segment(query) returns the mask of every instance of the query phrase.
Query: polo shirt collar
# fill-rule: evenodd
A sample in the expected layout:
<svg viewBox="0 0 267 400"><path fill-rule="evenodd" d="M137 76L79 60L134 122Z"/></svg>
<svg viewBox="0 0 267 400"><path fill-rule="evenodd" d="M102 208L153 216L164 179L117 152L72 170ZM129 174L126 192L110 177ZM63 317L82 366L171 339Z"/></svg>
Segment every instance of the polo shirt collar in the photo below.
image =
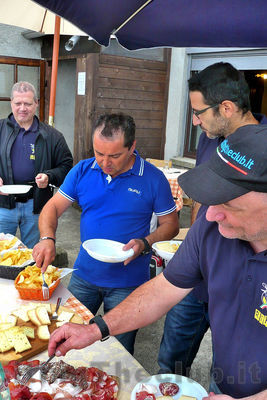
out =
<svg viewBox="0 0 267 400"><path fill-rule="evenodd" d="M118 176L131 174L139 176L143 176L144 170L144 159L140 157L139 152L138 154L137 150L134 150L135 157L135 161L131 169L119 175ZM96 159L94 159L91 168L94 169L102 171L102 170L97 163Z"/></svg>
<svg viewBox="0 0 267 400"><path fill-rule="evenodd" d="M32 124L28 130L26 131L28 132L37 133L39 128L39 122L37 117L35 115ZM21 129L25 129L21 127L20 126L15 119L13 113L11 113L8 118L14 126L20 130Z"/></svg>

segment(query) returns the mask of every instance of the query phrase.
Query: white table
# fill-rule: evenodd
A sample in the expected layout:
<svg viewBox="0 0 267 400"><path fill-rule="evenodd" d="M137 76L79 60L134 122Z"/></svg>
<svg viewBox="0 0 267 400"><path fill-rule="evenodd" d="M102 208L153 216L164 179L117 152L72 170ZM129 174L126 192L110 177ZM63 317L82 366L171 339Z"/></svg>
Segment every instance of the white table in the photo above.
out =
<svg viewBox="0 0 267 400"><path fill-rule="evenodd" d="M64 357L64 361L71 364L76 367L81 366L92 366L100 368L109 374L114 375L119 377L119 388L120 386L118 400L130 400L131 392L137 382L150 375L146 371L114 337L112 337L103 342L97 342L92 345L81 350L72 350ZM23 304L27 304L29 301L20 299L17 291L14 286L14 281L0 278L0 314L5 313ZM62 296L62 306L72 294L61 284L60 284L49 301L51 303L56 303L57 297ZM35 359L45 360L49 357L47 351L45 351L32 358Z"/></svg>

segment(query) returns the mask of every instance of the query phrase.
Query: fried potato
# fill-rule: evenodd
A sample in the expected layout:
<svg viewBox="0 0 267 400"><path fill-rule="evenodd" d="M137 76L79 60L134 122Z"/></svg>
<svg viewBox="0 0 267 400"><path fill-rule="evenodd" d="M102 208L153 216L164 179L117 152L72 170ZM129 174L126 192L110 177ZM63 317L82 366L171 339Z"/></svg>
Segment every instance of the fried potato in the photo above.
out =
<svg viewBox="0 0 267 400"><path fill-rule="evenodd" d="M17 285L21 286L22 287L26 287L32 289L40 289L42 285L43 280L42 279L41 270L35 265L31 266L29 266L24 269L18 276ZM60 270L54 266L50 265L47 269L44 275L45 276L45 280L48 285L49 286L57 280L60 276Z"/></svg>
<svg viewBox="0 0 267 400"><path fill-rule="evenodd" d="M12 248L18 240L15 236L12 240L8 239L0 240L0 251L6 250Z"/></svg>
<svg viewBox="0 0 267 400"><path fill-rule="evenodd" d="M23 264L27 261L32 259L32 249L27 249L21 250L23 249L19 249L15 250L12 250L4 252L0 257L0 263L1 265L10 266L14 265L18 266Z"/></svg>
<svg viewBox="0 0 267 400"><path fill-rule="evenodd" d="M179 243L172 243L172 244L169 242L163 242L161 243L157 243L157 248L160 250L167 251L165 252L175 253L178 249L180 245Z"/></svg>

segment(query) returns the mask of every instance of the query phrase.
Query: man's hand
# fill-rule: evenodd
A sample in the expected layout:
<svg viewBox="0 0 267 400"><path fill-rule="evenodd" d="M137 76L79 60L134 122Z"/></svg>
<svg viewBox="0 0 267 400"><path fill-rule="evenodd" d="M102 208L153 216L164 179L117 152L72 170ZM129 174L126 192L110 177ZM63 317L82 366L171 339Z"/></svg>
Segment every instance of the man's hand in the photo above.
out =
<svg viewBox="0 0 267 400"><path fill-rule="evenodd" d="M138 239L131 239L128 243L124 245L123 250L128 250L132 248L134 251L134 255L131 257L125 260L124 263L125 266L129 264L129 263L140 255L140 254L144 249L144 244L142 240Z"/></svg>
<svg viewBox="0 0 267 400"><path fill-rule="evenodd" d="M3 185L3 181L1 177L0 178L0 195L4 195L7 196L8 194L1 192L1 186Z"/></svg>
<svg viewBox="0 0 267 400"><path fill-rule="evenodd" d="M54 353L58 356L64 356L69 350L74 349L81 349L88 346L92 344L96 341L102 338L101 332L96 324L88 325L83 325L72 323L66 323L52 333L49 342L48 348L48 352L49 356L53 355Z"/></svg>
<svg viewBox="0 0 267 400"><path fill-rule="evenodd" d="M47 175L43 173L39 173L35 178L35 181L38 187L38 188L43 189L41 188L46 188L48 186L49 180L48 175Z"/></svg>
<svg viewBox="0 0 267 400"><path fill-rule="evenodd" d="M56 252L55 244L52 240L48 239L49 240L43 240L35 245L32 253L33 257L36 262L37 267L41 268L41 272L45 272L47 268L55 258Z"/></svg>

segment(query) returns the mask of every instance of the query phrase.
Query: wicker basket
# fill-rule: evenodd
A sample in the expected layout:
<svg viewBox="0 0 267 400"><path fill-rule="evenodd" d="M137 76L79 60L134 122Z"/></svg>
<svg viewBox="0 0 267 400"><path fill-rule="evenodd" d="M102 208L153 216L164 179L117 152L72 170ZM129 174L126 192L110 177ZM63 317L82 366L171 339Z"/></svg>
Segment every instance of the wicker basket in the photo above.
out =
<svg viewBox="0 0 267 400"><path fill-rule="evenodd" d="M17 285L17 282L19 278L18 276L15 281L15 288L18 290L20 298L22 299L29 300L47 300L43 298L43 296L42 289L32 289L25 287L21 287L21 285ZM50 299L55 289L56 289L60 282L60 279L59 279L50 287L49 288L49 299Z"/></svg>
<svg viewBox="0 0 267 400"><path fill-rule="evenodd" d="M0 278L10 279L15 280L19 273L25 269L25 266L10 266L0 265Z"/></svg>

